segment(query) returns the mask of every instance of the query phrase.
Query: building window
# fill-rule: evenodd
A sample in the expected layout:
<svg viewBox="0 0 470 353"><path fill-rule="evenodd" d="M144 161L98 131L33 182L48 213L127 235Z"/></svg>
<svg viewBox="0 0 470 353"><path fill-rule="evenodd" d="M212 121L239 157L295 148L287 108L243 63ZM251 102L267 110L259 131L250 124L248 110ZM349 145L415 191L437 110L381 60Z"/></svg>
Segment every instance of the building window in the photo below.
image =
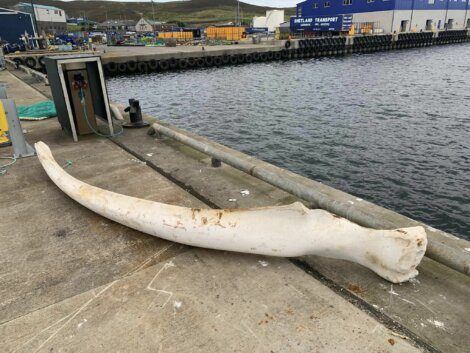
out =
<svg viewBox="0 0 470 353"><path fill-rule="evenodd" d="M376 0L367 0L367 3L372 3Z"/></svg>
<svg viewBox="0 0 470 353"><path fill-rule="evenodd" d="M319 4L317 3L313 3L313 8L315 9L319 8Z"/></svg>
<svg viewBox="0 0 470 353"><path fill-rule="evenodd" d="M326 8L331 6L330 2L328 1L324 3L324 7Z"/></svg>
<svg viewBox="0 0 470 353"><path fill-rule="evenodd" d="M343 4L344 6L348 5L352 5L352 0L343 0Z"/></svg>
<svg viewBox="0 0 470 353"><path fill-rule="evenodd" d="M435 0L428 0L428 4L433 5L435 2Z"/></svg>

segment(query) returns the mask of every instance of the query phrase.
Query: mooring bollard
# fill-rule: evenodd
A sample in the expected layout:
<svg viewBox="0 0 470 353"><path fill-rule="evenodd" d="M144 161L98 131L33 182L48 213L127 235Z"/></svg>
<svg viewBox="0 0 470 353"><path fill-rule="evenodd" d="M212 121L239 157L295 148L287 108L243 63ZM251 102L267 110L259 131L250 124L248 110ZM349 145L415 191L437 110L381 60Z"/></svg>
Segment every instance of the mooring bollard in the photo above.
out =
<svg viewBox="0 0 470 353"><path fill-rule="evenodd" d="M216 168L221 167L222 163L221 160L215 158L211 158L211 163L212 167Z"/></svg>

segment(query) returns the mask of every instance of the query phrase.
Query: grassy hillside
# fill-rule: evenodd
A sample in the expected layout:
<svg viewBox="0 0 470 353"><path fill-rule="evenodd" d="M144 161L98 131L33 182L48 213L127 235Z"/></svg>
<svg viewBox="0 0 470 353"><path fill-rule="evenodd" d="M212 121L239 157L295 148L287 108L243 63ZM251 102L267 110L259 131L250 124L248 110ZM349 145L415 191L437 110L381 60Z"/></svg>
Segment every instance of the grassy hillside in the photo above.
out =
<svg viewBox="0 0 470 353"><path fill-rule="evenodd" d="M237 2L236 0L191 0L187 1L179 1L163 3L154 3L155 13L155 19L160 21L171 22L184 22L190 24L205 24L235 21ZM89 19L101 22L107 19L131 19L136 20L142 17L153 18L152 11L152 4L149 2L129 2L107 1L69 1L67 2L55 0L33 0L39 4L54 6L64 9L68 16L75 17L86 15ZM255 16L263 16L265 12L269 8L240 3L242 19L248 22ZM0 6L5 7L9 7L17 4L20 0L2 0ZM294 13L293 9L286 10L286 18Z"/></svg>

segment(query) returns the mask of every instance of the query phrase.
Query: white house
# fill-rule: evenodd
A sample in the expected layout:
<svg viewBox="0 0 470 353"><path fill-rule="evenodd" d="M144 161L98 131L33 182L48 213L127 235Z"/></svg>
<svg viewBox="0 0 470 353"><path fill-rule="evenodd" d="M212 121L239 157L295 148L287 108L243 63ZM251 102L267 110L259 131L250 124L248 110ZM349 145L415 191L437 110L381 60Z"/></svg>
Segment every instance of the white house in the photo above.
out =
<svg viewBox="0 0 470 353"><path fill-rule="evenodd" d="M147 20L143 18L142 18L135 24L136 32L152 32L153 30L153 28L150 22L150 21Z"/></svg>

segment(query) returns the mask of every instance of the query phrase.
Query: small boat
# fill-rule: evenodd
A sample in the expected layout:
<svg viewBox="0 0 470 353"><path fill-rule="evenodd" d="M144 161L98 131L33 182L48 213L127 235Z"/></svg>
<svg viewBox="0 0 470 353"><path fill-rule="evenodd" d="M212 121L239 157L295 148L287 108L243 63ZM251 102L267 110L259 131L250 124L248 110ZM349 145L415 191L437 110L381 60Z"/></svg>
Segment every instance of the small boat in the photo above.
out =
<svg viewBox="0 0 470 353"><path fill-rule="evenodd" d="M390 230L380 230L365 228L346 219L320 209L309 209L299 202L284 206L265 207L249 209L226 209L222 210L180 207L137 198L120 194L89 185L69 175L55 160L48 146L42 142L37 142L35 146L39 160L51 180L67 195L85 207L109 219L147 234L186 245L213 249L282 257L295 257L307 255L315 255L351 261L363 265L394 284L406 281L418 275L416 268L424 256L427 244L427 236L424 228L420 226Z"/></svg>

